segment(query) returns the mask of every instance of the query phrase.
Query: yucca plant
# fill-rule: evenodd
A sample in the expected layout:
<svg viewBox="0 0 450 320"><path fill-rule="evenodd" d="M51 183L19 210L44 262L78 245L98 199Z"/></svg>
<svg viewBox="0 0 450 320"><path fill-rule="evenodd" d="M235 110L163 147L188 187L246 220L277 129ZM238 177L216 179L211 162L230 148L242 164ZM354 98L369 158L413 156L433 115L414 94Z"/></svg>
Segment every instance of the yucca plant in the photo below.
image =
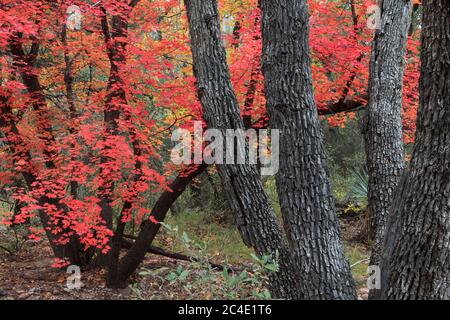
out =
<svg viewBox="0 0 450 320"><path fill-rule="evenodd" d="M352 172L354 182L351 188L350 189L348 197L349 198L355 201L360 204L363 204L367 202L368 190L368 175L367 171L364 167L358 170L351 170Z"/></svg>

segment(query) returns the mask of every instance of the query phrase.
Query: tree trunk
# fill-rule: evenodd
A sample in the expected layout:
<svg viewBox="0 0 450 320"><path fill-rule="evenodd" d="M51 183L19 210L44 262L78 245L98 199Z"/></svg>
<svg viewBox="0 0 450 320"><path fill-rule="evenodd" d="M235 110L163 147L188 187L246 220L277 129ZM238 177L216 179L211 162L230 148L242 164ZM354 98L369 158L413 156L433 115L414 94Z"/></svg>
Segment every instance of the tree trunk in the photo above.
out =
<svg viewBox="0 0 450 320"><path fill-rule="evenodd" d="M400 192L399 201L394 204L389 227L385 242L385 252L391 254L383 256L382 271L386 276L382 278L381 299L450 299L449 257L450 243L450 84L450 25L448 21L450 14L450 3L446 0L423 0L423 11L420 98L415 146L407 180Z"/></svg>
<svg viewBox="0 0 450 320"><path fill-rule="evenodd" d="M70 143L71 153L73 153L75 148L75 142L77 131L77 122L78 114L76 106L76 96L74 92L74 79L73 70L72 70L75 59L70 57L68 44L67 37L67 26L65 23L62 28L61 38L63 45L64 51L64 62L65 66L64 73L64 81L66 93L66 98L68 105L69 109L69 113L70 119L72 123L69 131L72 136L73 141ZM79 186L77 181L71 179L70 184L70 193L73 198L76 199L78 198L78 190ZM72 154L71 161L75 162L77 160L77 156L73 155ZM76 175L73 169L72 175Z"/></svg>
<svg viewBox="0 0 450 320"><path fill-rule="evenodd" d="M13 65L20 75L29 95L32 100L31 105L35 112L38 135L44 146L43 152L46 170L53 171L56 167L54 160L57 156L53 150L56 141L52 127L51 118L44 93L37 74L33 73L33 68L39 49L39 43L36 39L31 46L30 53L26 54L23 48L22 39L18 34L9 39L9 47L12 55ZM87 264L90 257L84 253L79 238L75 235L69 236L69 241L65 244L56 243L67 237L67 233L71 231L52 221L53 220L47 209L40 209L38 213L51 247L56 258L63 260L67 260L76 265L83 266ZM31 164L31 154L20 137L12 112L8 110L8 106L4 105L1 113L5 112L5 116L9 114L9 119L14 137L8 140L9 148L13 149L21 150L20 158ZM39 196L38 202L40 206L52 206L58 210L64 211L65 209L61 204L59 199L49 199L45 193ZM34 183L39 181L38 177L30 171L22 173L26 184L30 190L35 189ZM55 232L56 229L60 229L63 231ZM53 178L54 172L49 176Z"/></svg>
<svg viewBox="0 0 450 320"><path fill-rule="evenodd" d="M101 22L105 43L107 47L110 66L110 71L107 88L108 92L105 101L104 117L105 129L105 141L116 136L120 135L119 125L118 122L122 113L126 120L131 122L131 114L125 107L128 103L125 90L125 85L121 69L127 62L126 52L128 44L128 32L129 16L133 8L139 1L134 1L129 7L122 12L116 13L111 17L111 31L108 22L106 9L102 8L103 14ZM123 207L116 218L115 231L113 222L114 216L113 201L114 181L104 177L104 184L99 188L102 208L101 214L107 225L114 233L109 242L111 249L106 255L99 254L98 264L107 264L108 269L107 282L108 287L119 287L125 282L121 280L121 273L119 269L119 262L122 240L127 222L123 220L127 213L132 210L133 204L137 195L134 190L135 195L132 199L124 201ZM142 163L140 159L142 156L142 148L138 137L135 128L130 128L129 132L134 154L134 166L135 174L131 180L132 184L136 183L143 177L142 168ZM103 165L115 160L103 155L102 160ZM114 145L108 142L105 147L105 154L110 149L114 148ZM102 171L100 175L105 175Z"/></svg>
<svg viewBox="0 0 450 320"><path fill-rule="evenodd" d="M101 20L101 24L110 64L110 70L107 88L107 95L105 100L104 115L104 121L105 129L103 138L104 144L101 159L101 168L104 168L110 163L115 161L111 157L107 156L109 150L114 149L114 137L120 135L118 122L121 114L121 111L127 103L123 80L120 69L126 62L126 50L128 38L128 12L122 12L112 15L110 31L106 10L102 7L103 15ZM99 172L103 182L99 187L99 194L101 210L101 216L108 228L113 229L113 221L114 211L112 205L115 185L114 181L109 174L105 174L103 169Z"/></svg>
<svg viewBox="0 0 450 320"><path fill-rule="evenodd" d="M368 190L368 208L370 216L370 232L372 243L371 265L379 265L387 219L395 190L400 180L404 167L404 156L402 122L402 96L406 46L411 18L412 6L412 1L383 0L381 4L381 29L376 31L373 45L368 90L369 98L366 117L363 125L369 181Z"/></svg>
<svg viewBox="0 0 450 320"><path fill-rule="evenodd" d="M298 276L282 232L278 224L263 187L260 176L255 165L245 164L219 164L217 167L240 233L245 243L254 248L259 255L279 253L279 271L270 275L271 290L275 298L297 299L301 297L298 284ZM243 121L240 116L238 103L231 83L229 70L226 59L226 55L221 35L217 0L185 0L189 23L195 76L197 80L198 97L202 105L204 117L209 128L220 129L225 137L225 129L244 129ZM244 154L248 154L248 144L246 143Z"/></svg>
<svg viewBox="0 0 450 320"><path fill-rule="evenodd" d="M0 132L2 132L6 139L4 140L14 158L25 161L25 164L19 172L22 176L26 186L29 190L33 190L35 184L38 180L35 174L31 171L32 163L32 157L27 145L20 135L12 109L9 103L9 94L0 91ZM50 218L46 210L42 209L38 211L39 218L43 226L49 241L51 247L54 253L55 257L62 259L72 257L73 259L72 263L76 263L76 259L72 255L70 244L64 245L56 244L55 242L61 235L52 233L51 229L55 226L50 223ZM51 204L60 205L54 200L50 201L47 197L41 196L38 200L39 205Z"/></svg>
<svg viewBox="0 0 450 320"><path fill-rule="evenodd" d="M115 287L126 287L128 279L133 272L137 269L139 265L143 260L159 230L162 225L147 219L141 225L140 231L135 241L127 253L119 263L117 274L115 279L110 279L110 286ZM208 168L205 163L200 165L193 165L178 175L169 185L170 190L164 191L155 204L152 209L151 214L154 219L159 222L163 222L169 210L193 179L202 173Z"/></svg>
<svg viewBox="0 0 450 320"><path fill-rule="evenodd" d="M311 65L309 43L309 18L306 0L262 0L263 17L262 21L263 43L263 72L265 76L265 90L271 128L280 130L280 170L277 176L277 186L285 227L297 267L300 272L302 293L306 299L356 299L355 287L340 237L339 223L335 212L334 201L331 195L322 135L318 114L313 94Z"/></svg>

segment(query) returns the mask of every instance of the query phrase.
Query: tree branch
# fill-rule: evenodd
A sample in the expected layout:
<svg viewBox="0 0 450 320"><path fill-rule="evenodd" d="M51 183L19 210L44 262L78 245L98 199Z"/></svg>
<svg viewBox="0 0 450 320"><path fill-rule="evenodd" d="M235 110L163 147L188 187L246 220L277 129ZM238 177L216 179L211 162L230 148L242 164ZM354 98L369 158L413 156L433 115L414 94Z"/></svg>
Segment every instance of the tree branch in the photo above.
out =
<svg viewBox="0 0 450 320"><path fill-rule="evenodd" d="M320 116L335 115L340 113L353 112L361 111L365 108L365 104L361 101L368 97L361 97L361 100L346 99L342 101L337 102L328 104L325 108L318 108L318 113ZM269 127L269 118L267 114L265 114L255 121L252 125L253 128L258 129L263 129Z"/></svg>
<svg viewBox="0 0 450 320"><path fill-rule="evenodd" d="M179 253L172 252L155 246L150 246L147 250L147 252L153 254L167 257L173 259L191 262L198 262L199 260L198 258ZM226 268L232 272L241 272L242 269L230 266L223 265L211 262L206 262L213 268L222 271ZM129 240L123 239L122 244L122 248L126 249L130 249L134 243ZM134 238L129 236L123 236L126 238Z"/></svg>

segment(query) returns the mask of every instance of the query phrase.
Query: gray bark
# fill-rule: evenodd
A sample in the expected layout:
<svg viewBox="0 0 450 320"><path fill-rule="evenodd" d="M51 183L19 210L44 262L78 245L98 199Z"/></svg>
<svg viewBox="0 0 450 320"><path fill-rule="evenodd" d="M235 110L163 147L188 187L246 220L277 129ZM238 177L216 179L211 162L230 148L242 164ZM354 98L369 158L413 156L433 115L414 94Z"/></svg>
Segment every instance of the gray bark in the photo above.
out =
<svg viewBox="0 0 450 320"><path fill-rule="evenodd" d="M392 218L393 226L389 225L389 230L395 230L387 234L385 241L385 251L393 253L383 258L382 269L385 275L382 279L381 299L450 299L449 257L450 243L450 24L448 20L450 16L450 3L446 0L428 0L423 2L422 49L421 57L420 104L418 115L416 141L408 177L399 197L399 201L393 205Z"/></svg>
<svg viewBox="0 0 450 320"><path fill-rule="evenodd" d="M245 243L254 248L259 255L279 253L279 259L280 271L271 275L270 283L271 291L276 298L296 299L301 297L298 288L298 277L281 229L277 223L275 216L263 187L260 176L255 165L245 164L240 165L225 164L217 166L229 202L233 211L238 228ZM217 0L185 0L189 23L195 76L197 80L198 97L202 105L205 120L209 128L220 129L225 135L225 129L243 129L244 125L240 115L238 103L231 83L229 70L226 59L226 55L221 35ZM247 143L244 151L249 152Z"/></svg>
<svg viewBox="0 0 450 320"><path fill-rule="evenodd" d="M367 112L363 129L369 178L368 193L368 208L370 216L370 231L372 243L371 265L379 265L383 239L387 220L394 193L404 169L404 153L402 123L402 102L403 80L407 39L411 19L412 1L384 0L381 3L381 20L380 29L376 31L373 43L369 81Z"/></svg>
<svg viewBox="0 0 450 320"><path fill-rule="evenodd" d="M300 272L302 293L306 299L356 299L355 287L340 237L340 230L333 199L330 190L329 178L325 162L325 154L321 129L316 105L314 100L309 43L309 15L306 0L262 0L263 18L263 70L265 77L265 89L271 129L280 129L280 170L277 176L277 186L285 227L297 267Z"/></svg>

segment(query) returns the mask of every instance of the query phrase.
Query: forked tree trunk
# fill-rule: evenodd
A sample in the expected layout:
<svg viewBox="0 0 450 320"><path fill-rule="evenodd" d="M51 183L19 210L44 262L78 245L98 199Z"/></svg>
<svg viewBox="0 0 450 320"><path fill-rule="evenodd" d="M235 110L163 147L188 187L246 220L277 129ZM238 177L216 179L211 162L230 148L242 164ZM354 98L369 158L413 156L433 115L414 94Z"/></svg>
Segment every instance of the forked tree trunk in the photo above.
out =
<svg viewBox="0 0 450 320"><path fill-rule="evenodd" d="M330 188L329 179L325 161L325 154L321 129L316 105L314 100L309 43L309 16L306 0L262 0L263 70L265 77L265 90L271 128L280 130L280 170L277 176L277 186L285 227L301 279L301 291L306 299L356 299L355 285L353 281L340 237L340 229Z"/></svg>
<svg viewBox="0 0 450 320"><path fill-rule="evenodd" d="M223 164L217 166L227 197L233 211L238 228L245 243L254 248L259 255L279 253L279 271L270 275L270 281L271 291L276 298L284 298L293 299L300 298L297 273L291 257L281 229L278 224L262 184L260 176L255 165L247 164ZM226 55L221 35L217 0L185 0L189 23L195 76L197 80L198 97L202 105L204 117L209 128L220 129L225 136L225 129L243 129L244 125L240 116L239 107L231 82L229 70L226 59ZM245 150L248 155L248 146L246 142Z"/></svg>
<svg viewBox="0 0 450 320"><path fill-rule="evenodd" d="M128 279L144 260L145 256L152 244L161 226L159 223L155 223L149 219L145 219L141 224L139 233L135 241L130 247L128 251L118 264L117 272L114 279L110 277L109 282L110 286L122 288L128 286ZM151 212L152 217L159 222L163 222L168 212L175 202L181 195L192 181L207 169L207 164L192 165L178 175L168 186L170 190L164 191L153 206Z"/></svg>
<svg viewBox="0 0 450 320"><path fill-rule="evenodd" d="M136 0L130 3L130 7L123 12L114 14L111 19L111 30L108 22L106 9L102 7L103 15L101 21L102 30L107 48L110 65L110 71L107 89L108 93L105 100L104 119L105 127L105 142L109 138L120 135L119 124L118 122L122 113L127 121L131 121L131 114L125 107L128 103L125 90L125 84L121 70L127 61L126 52L128 45L128 31L129 17L135 5L139 2ZM109 242L111 249L106 255L99 254L97 262L101 265L107 263L108 273L106 281L108 287L122 287L126 285L126 281L122 281L122 273L119 268L119 262L122 245L122 241L127 223L123 218L132 209L137 193L131 199L124 201L121 211L117 214L115 226L113 222L114 218L113 197L113 193L115 188L113 180L109 180L104 176L104 184L99 189L102 209L101 214L107 225L114 233ZM132 184L136 183L143 177L142 167L143 163L141 162L142 152L140 141L134 128L130 128L129 132L134 154L134 176L130 179ZM102 165L106 164L114 159L102 155ZM114 147L110 142L105 147L104 152ZM100 175L105 175L102 171Z"/></svg>
<svg viewBox="0 0 450 320"><path fill-rule="evenodd" d="M385 245L386 254L383 258L382 271L386 275L382 278L381 299L450 299L450 231L450 56L450 3L446 0L425 0L423 4L423 9L420 98L415 146L409 172L404 186L399 192L398 202L394 203Z"/></svg>
<svg viewBox="0 0 450 320"><path fill-rule="evenodd" d="M406 46L411 17L412 1L384 0L381 3L381 18L380 29L376 31L373 45L370 69L369 87L368 91L369 99L365 121L362 127L365 139L367 166L369 176L368 195L368 208L370 215L370 231L372 243L371 265L379 265L386 223L395 190L398 184L404 169L404 156L402 122L402 104L403 82Z"/></svg>

